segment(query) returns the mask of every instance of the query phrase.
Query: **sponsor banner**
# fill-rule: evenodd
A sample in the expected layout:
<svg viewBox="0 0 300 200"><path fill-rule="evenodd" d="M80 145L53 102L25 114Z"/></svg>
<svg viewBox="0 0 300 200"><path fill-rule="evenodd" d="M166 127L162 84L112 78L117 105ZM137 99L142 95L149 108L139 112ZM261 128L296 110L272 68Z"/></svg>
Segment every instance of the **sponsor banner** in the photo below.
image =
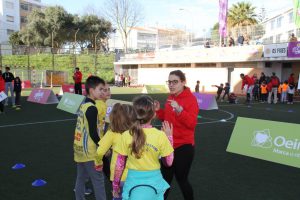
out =
<svg viewBox="0 0 300 200"><path fill-rule="evenodd" d="M230 152L265 160L278 163L295 167L300 168L300 124L296 124L263 120L254 119L248 118L238 117L229 143L227 149L228 152Z"/></svg>
<svg viewBox="0 0 300 200"><path fill-rule="evenodd" d="M300 57L300 42L292 42L288 43L288 57L291 58Z"/></svg>
<svg viewBox="0 0 300 200"><path fill-rule="evenodd" d="M123 104L128 104L132 105L132 102L124 101L113 99L108 99L106 102L107 106L107 110L105 120L105 122L109 123L109 116L111 112L114 105L114 104L118 103Z"/></svg>
<svg viewBox="0 0 300 200"><path fill-rule="evenodd" d="M299 75L298 78L299 76L298 85L298 90L300 90L300 73Z"/></svg>
<svg viewBox="0 0 300 200"><path fill-rule="evenodd" d="M61 95L66 92L71 93L75 93L74 85L70 84L65 84L63 85L62 86L62 91L60 91L60 95ZM82 95L86 95L85 86L86 85L82 84Z"/></svg>
<svg viewBox="0 0 300 200"><path fill-rule="evenodd" d="M287 55L287 43L282 43L284 44L277 44L265 45L264 48L264 57L286 57Z"/></svg>
<svg viewBox="0 0 300 200"><path fill-rule="evenodd" d="M45 104L53 104L58 103L58 99L57 98L54 94L52 90L48 89L33 89L28 98L27 101L36 103Z"/></svg>
<svg viewBox="0 0 300 200"><path fill-rule="evenodd" d="M169 92L168 88L164 85L145 85L142 91L142 93L146 94L150 94L165 93L169 93Z"/></svg>
<svg viewBox="0 0 300 200"><path fill-rule="evenodd" d="M69 93L65 92L57 107L59 109L73 114L77 114L78 110L79 110L80 106L85 99L85 96L80 95L76 94Z"/></svg>
<svg viewBox="0 0 300 200"><path fill-rule="evenodd" d="M198 105L200 110L211 110L218 109L218 107L215 97L216 96L212 94L196 93L197 92L193 93L197 100Z"/></svg>
<svg viewBox="0 0 300 200"><path fill-rule="evenodd" d="M7 94L6 96L5 92L2 91L0 94L0 102L1 102L7 98Z"/></svg>

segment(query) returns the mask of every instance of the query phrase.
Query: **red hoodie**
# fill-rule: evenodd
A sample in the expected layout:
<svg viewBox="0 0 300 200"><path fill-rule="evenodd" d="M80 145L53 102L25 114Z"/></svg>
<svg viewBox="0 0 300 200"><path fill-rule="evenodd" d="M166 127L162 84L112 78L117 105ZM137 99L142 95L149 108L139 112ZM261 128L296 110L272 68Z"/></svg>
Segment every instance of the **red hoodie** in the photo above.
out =
<svg viewBox="0 0 300 200"><path fill-rule="evenodd" d="M164 109L161 109L156 112L157 117L162 121L167 121L173 124L173 137L174 143L173 145L175 149L185 144L190 144L194 145L194 134L195 128L197 124L197 117L199 110L197 101L195 96L191 92L189 88L185 88L182 93L177 96L171 95L167 98L167 102ZM173 109L170 104L168 100L175 100L183 109L181 113L177 114Z"/></svg>
<svg viewBox="0 0 300 200"><path fill-rule="evenodd" d="M0 92L4 91L5 89L5 81L2 77L1 75L0 78Z"/></svg>
<svg viewBox="0 0 300 200"><path fill-rule="evenodd" d="M245 75L243 80L242 83L242 88L240 89L243 89L245 85L248 85L248 87L252 85L254 85L254 80L247 75Z"/></svg>

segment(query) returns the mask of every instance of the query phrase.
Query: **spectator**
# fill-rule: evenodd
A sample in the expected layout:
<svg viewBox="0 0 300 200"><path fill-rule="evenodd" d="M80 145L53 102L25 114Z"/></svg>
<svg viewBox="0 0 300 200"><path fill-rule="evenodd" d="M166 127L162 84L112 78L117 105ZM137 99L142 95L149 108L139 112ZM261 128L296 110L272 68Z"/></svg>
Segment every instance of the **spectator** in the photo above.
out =
<svg viewBox="0 0 300 200"><path fill-rule="evenodd" d="M289 84L288 91L288 100L287 104L293 104L293 96L295 92L295 85L293 84Z"/></svg>
<svg viewBox="0 0 300 200"><path fill-rule="evenodd" d="M238 38L237 43L238 41L238 46L243 46L244 42L244 36L242 35L241 34Z"/></svg>
<svg viewBox="0 0 300 200"><path fill-rule="evenodd" d="M232 47L230 46L235 46L235 43L233 38L231 37L230 36L228 43L230 44L227 46Z"/></svg>
<svg viewBox="0 0 300 200"><path fill-rule="evenodd" d="M12 81L14 80L14 75L10 72L10 68L9 67L5 67L5 71L2 75L2 76L5 81L5 92L8 97L8 90L9 92L10 90L11 97L11 101L12 107L15 107L15 102L14 98L13 85ZM8 103L8 98L5 100L5 104L7 107Z"/></svg>
<svg viewBox="0 0 300 200"><path fill-rule="evenodd" d="M251 79L248 75L244 75L243 73L241 74L240 75L240 76L242 80L242 88L240 89L244 90L245 89L247 93L246 99L246 103L247 101L249 104L252 99L252 93L253 95L252 91L254 86L254 82L252 78Z"/></svg>
<svg viewBox="0 0 300 200"><path fill-rule="evenodd" d="M273 103L276 104L277 102L277 98L278 86L280 85L280 81L278 77L276 75L274 71L272 74L270 84L271 82L272 88L270 92L269 90L268 103L271 104L272 102L272 97L273 99Z"/></svg>
<svg viewBox="0 0 300 200"><path fill-rule="evenodd" d="M206 41L205 46L205 48L210 48L210 44L209 41Z"/></svg>
<svg viewBox="0 0 300 200"><path fill-rule="evenodd" d="M3 77L2 76L2 72L0 69L0 93L5 91L5 81ZM5 100L1 101L0 102L0 114L3 113L4 113L4 103L3 105L4 101Z"/></svg>
<svg viewBox="0 0 300 200"><path fill-rule="evenodd" d="M288 79L288 84L295 84L295 82L294 73L291 73Z"/></svg>
<svg viewBox="0 0 300 200"><path fill-rule="evenodd" d="M294 33L292 33L289 41L292 42L297 42L297 40L298 42L297 37L295 37Z"/></svg>
<svg viewBox="0 0 300 200"><path fill-rule="evenodd" d="M220 86L216 85L212 85L213 87L217 87L218 88L217 93L216 101L217 99L218 101L220 97L224 88L224 86L221 82Z"/></svg>
<svg viewBox="0 0 300 200"><path fill-rule="evenodd" d="M21 105L20 103L21 99L22 83L22 82L19 77L16 77L14 81L14 85L15 99L16 110L20 110L21 109Z"/></svg>
<svg viewBox="0 0 300 200"><path fill-rule="evenodd" d="M197 80L195 88L195 92L198 93L200 92L199 88L200 86L200 82L201 81Z"/></svg>
<svg viewBox="0 0 300 200"><path fill-rule="evenodd" d="M73 77L74 82L75 84L74 83L75 94L79 94L82 95L82 73L80 72L78 67L76 67L75 70Z"/></svg>
<svg viewBox="0 0 300 200"><path fill-rule="evenodd" d="M263 103L267 102L268 89L266 88L268 87L266 83L266 81L263 81L261 85L260 86L261 90L260 88L261 94L261 102Z"/></svg>
<svg viewBox="0 0 300 200"><path fill-rule="evenodd" d="M225 83L224 92L222 99L222 101L224 101L226 94L229 102L229 95L230 89L230 85L227 81L227 83Z"/></svg>

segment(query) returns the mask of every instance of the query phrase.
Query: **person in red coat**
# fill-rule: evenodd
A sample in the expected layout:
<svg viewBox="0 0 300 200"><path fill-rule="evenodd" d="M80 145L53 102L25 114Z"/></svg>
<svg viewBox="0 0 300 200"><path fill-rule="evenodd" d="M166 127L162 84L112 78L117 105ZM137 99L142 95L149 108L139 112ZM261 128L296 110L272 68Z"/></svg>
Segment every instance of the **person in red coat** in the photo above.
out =
<svg viewBox="0 0 300 200"><path fill-rule="evenodd" d="M80 72L78 67L76 67L75 70L73 77L74 82L75 82L74 86L75 94L79 94L82 95L82 73Z"/></svg>
<svg viewBox="0 0 300 200"><path fill-rule="evenodd" d="M295 84L295 82L294 73L291 73L288 79L288 84Z"/></svg>
<svg viewBox="0 0 300 200"><path fill-rule="evenodd" d="M247 95L246 102L250 103L250 102L252 99L253 94L252 91L254 87L254 80L247 75L244 75L243 73L241 74L240 75L240 76L242 80L242 88L240 89L244 90L244 88L247 92ZM248 88L245 88L246 87Z"/></svg>
<svg viewBox="0 0 300 200"><path fill-rule="evenodd" d="M175 174L175 176L185 200L194 200L193 189L188 179L189 172L194 158L194 147L195 143L194 138L195 128L197 124L197 118L199 110L196 98L188 87L185 86L186 82L186 78L183 72L179 70L174 71L170 72L167 83L170 91L170 94L167 99L164 109L161 109L158 101L155 101L156 114L158 119L162 121L167 121L173 125L173 135L174 159L173 166L167 167L162 166L161 170L165 180L166 180L170 185ZM165 194L165 199L168 197L169 189Z"/></svg>
<svg viewBox="0 0 300 200"><path fill-rule="evenodd" d="M5 81L3 77L2 76L2 72L0 69L0 93L5 91ZM5 101L1 101L0 104L0 114L4 112L4 106L3 102Z"/></svg>

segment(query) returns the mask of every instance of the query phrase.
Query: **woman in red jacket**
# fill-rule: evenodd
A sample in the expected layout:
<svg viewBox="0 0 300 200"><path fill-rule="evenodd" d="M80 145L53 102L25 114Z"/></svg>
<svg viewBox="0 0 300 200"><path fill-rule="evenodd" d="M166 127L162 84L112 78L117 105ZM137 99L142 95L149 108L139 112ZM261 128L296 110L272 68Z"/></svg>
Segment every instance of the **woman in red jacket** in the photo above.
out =
<svg viewBox="0 0 300 200"><path fill-rule="evenodd" d="M191 92L189 88L185 86L186 82L186 78L183 72L179 70L174 71L170 72L169 77L167 82L170 92L164 109L161 109L157 100L156 103L156 114L158 118L162 121L167 121L173 125L173 139L174 155L174 159L173 166L169 167L169 168L162 166L161 170L165 180L170 184L171 184L174 174L179 185L185 200L192 200L194 199L192 186L190 184L188 178L189 173L194 156L194 134L195 128L197 124L197 117L199 110L196 98ZM169 190L165 194L165 199L167 198Z"/></svg>
<svg viewBox="0 0 300 200"><path fill-rule="evenodd" d="M5 91L5 81L2 76L2 72L0 69L0 93ZM4 112L4 106L3 102L5 101L1 101L0 104L0 114Z"/></svg>

